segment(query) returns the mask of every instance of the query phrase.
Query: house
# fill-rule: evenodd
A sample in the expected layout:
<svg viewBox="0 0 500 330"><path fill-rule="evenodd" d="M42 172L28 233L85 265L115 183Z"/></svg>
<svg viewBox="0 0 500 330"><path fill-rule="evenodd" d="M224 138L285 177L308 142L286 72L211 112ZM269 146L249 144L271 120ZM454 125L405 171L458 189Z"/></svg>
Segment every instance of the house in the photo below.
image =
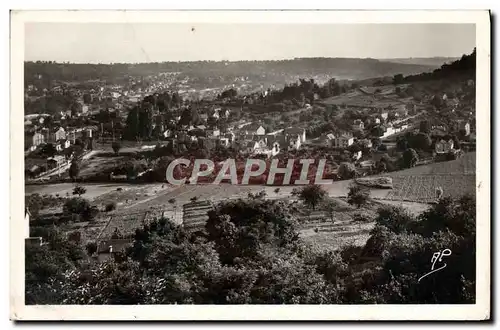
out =
<svg viewBox="0 0 500 330"><path fill-rule="evenodd" d="M360 150L356 152L353 152L352 156L353 160L354 161L355 161L359 160L362 156L362 151Z"/></svg>
<svg viewBox="0 0 500 330"><path fill-rule="evenodd" d="M66 139L66 133L63 127L59 127L55 132L51 134L51 141L57 141L61 140Z"/></svg>
<svg viewBox="0 0 500 330"><path fill-rule="evenodd" d="M300 142L303 143L306 141L306 131L305 129L295 128L288 128L284 130L285 137L286 136L299 136L300 138Z"/></svg>
<svg viewBox="0 0 500 330"><path fill-rule="evenodd" d="M436 142L435 145L435 152L438 154L442 154L452 152L454 148L454 144L452 139L447 140L441 139L441 140Z"/></svg>
<svg viewBox="0 0 500 330"><path fill-rule="evenodd" d="M292 135L294 136L289 136L285 137L288 143L287 144L288 150L292 151L293 150L297 150L300 148L301 144L301 137L298 135Z"/></svg>
<svg viewBox="0 0 500 330"><path fill-rule="evenodd" d="M361 139L357 141L358 144L363 147L368 149L373 147L371 146L373 146L371 140L369 139Z"/></svg>
<svg viewBox="0 0 500 330"><path fill-rule="evenodd" d="M25 211L25 238L29 238L30 236L30 222L31 214L28 208L26 206Z"/></svg>
<svg viewBox="0 0 500 330"><path fill-rule="evenodd" d="M44 143L45 141L44 135L38 132L34 132L34 133L29 134L26 139L26 146L31 149L29 150L31 151L35 150L38 146Z"/></svg>
<svg viewBox="0 0 500 330"><path fill-rule="evenodd" d="M163 136L166 138L171 137L173 134L172 130L168 129L163 132Z"/></svg>
<svg viewBox="0 0 500 330"><path fill-rule="evenodd" d="M60 155L56 155L56 156L48 158L47 159L47 165L49 169L59 168L61 166L68 163L68 162L65 157Z"/></svg>
<svg viewBox="0 0 500 330"><path fill-rule="evenodd" d="M360 119L356 119L353 124L352 127L355 130L363 130L364 128L364 122Z"/></svg>
<svg viewBox="0 0 500 330"><path fill-rule="evenodd" d="M467 123L463 124L464 135L467 136L471 135L470 134L470 124L469 122L465 122Z"/></svg>
<svg viewBox="0 0 500 330"><path fill-rule="evenodd" d="M100 263L107 260L117 253L124 252L127 248L133 244L134 239L110 239L104 240L99 242L97 248L97 258Z"/></svg>
<svg viewBox="0 0 500 330"><path fill-rule="evenodd" d="M223 137L228 139L230 143L233 143L235 139L236 135L235 136L234 132L228 132L223 135Z"/></svg>
<svg viewBox="0 0 500 330"><path fill-rule="evenodd" d="M394 127L390 126L388 126L385 131L382 137L384 138L394 134L396 133Z"/></svg>
<svg viewBox="0 0 500 330"><path fill-rule="evenodd" d="M43 241L42 237L26 237L25 240L25 246L41 246L43 245Z"/></svg>
<svg viewBox="0 0 500 330"><path fill-rule="evenodd" d="M254 152L260 148L259 143L256 141L247 141L244 143L244 147L243 152L249 153L251 154L256 153Z"/></svg>
<svg viewBox="0 0 500 330"><path fill-rule="evenodd" d="M244 127L244 134L249 135L265 135L265 131L266 132L263 126L256 124L251 124Z"/></svg>
<svg viewBox="0 0 500 330"><path fill-rule="evenodd" d="M354 138L350 135L344 134L335 139L334 146L337 148L346 148L353 144L354 142Z"/></svg>
<svg viewBox="0 0 500 330"><path fill-rule="evenodd" d="M201 113L203 114L199 114L200 119L204 121L205 123L208 119L208 114L206 113Z"/></svg>
<svg viewBox="0 0 500 330"><path fill-rule="evenodd" d="M221 137L219 138L217 143L222 146L227 147L229 147L231 144L232 143L229 138L225 137Z"/></svg>
<svg viewBox="0 0 500 330"><path fill-rule="evenodd" d="M62 151L65 149L69 148L71 144L70 141L71 140L64 139L62 140L57 141L56 146L55 146L57 151L61 152Z"/></svg>
<svg viewBox="0 0 500 330"><path fill-rule="evenodd" d="M381 122L380 118L376 117L375 120L375 124L380 124Z"/></svg>
<svg viewBox="0 0 500 330"><path fill-rule="evenodd" d="M216 128L212 129L210 129L206 130L207 136L217 137L220 136L220 130Z"/></svg>

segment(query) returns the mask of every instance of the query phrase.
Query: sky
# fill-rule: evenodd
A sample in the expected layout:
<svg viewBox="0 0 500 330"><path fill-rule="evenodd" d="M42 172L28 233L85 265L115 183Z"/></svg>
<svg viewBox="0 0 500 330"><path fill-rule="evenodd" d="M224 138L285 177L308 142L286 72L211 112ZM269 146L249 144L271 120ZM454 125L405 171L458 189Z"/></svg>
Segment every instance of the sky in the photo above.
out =
<svg viewBox="0 0 500 330"><path fill-rule="evenodd" d="M277 24L222 24L148 23L25 23L25 61L37 61L35 60L81 63L129 63L175 61L220 60L273 60L305 57L394 58L423 57L457 57L471 52L475 46L475 24L295 24L291 25Z"/></svg>

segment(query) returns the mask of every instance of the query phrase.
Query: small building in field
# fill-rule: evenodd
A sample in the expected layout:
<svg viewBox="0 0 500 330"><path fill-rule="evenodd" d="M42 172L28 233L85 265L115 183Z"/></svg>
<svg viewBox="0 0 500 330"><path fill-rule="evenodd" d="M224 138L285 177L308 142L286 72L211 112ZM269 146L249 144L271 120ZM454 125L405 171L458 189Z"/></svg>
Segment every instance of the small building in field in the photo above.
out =
<svg viewBox="0 0 500 330"><path fill-rule="evenodd" d="M68 163L68 162L65 157L60 155L56 155L56 156L48 158L47 159L47 165L49 170L52 169L58 168Z"/></svg>
<svg viewBox="0 0 500 330"><path fill-rule="evenodd" d="M447 140L441 139L435 143L435 152L438 154L443 154L448 153L453 151L454 147L454 143L452 139Z"/></svg>
<svg viewBox="0 0 500 330"><path fill-rule="evenodd" d="M344 134L335 139L334 146L337 148L346 148L350 146L354 143L354 139L353 136Z"/></svg>
<svg viewBox="0 0 500 330"><path fill-rule="evenodd" d="M110 239L104 240L99 242L97 248L97 258L99 262L105 261L113 257L114 254L121 253L125 252L126 249L134 243L134 239Z"/></svg>

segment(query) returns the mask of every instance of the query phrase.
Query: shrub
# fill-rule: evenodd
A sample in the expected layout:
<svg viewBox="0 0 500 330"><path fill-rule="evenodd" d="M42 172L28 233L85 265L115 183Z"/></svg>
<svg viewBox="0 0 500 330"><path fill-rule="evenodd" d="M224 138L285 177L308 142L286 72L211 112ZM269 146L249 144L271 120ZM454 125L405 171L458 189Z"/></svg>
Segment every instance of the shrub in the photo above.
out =
<svg viewBox="0 0 500 330"><path fill-rule="evenodd" d="M358 185L354 185L349 188L348 197L348 203L352 205L356 205L358 208L365 204L368 200L369 196L369 190L365 188Z"/></svg>
<svg viewBox="0 0 500 330"><path fill-rule="evenodd" d="M89 256L91 256L95 253L97 252L97 246L96 242L90 242L86 244L86 250Z"/></svg>
<svg viewBox="0 0 500 330"><path fill-rule="evenodd" d="M107 203L105 207L105 211L108 212L115 210L117 206L116 202L111 202Z"/></svg>

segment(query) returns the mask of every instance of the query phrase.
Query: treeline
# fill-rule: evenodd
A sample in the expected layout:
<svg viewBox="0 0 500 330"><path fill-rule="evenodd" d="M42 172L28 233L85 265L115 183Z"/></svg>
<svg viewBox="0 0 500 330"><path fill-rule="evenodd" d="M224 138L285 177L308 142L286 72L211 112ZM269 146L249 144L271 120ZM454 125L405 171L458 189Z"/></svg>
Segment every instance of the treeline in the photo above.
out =
<svg viewBox="0 0 500 330"><path fill-rule="evenodd" d="M475 80L476 66L476 49L475 47L471 54L467 55L465 54L458 60L448 64L444 64L439 68L431 72L426 72L414 75L403 76L403 74L399 74L394 76L394 84L408 83L417 81L434 80L451 78L462 75L470 78Z"/></svg>
<svg viewBox="0 0 500 330"><path fill-rule="evenodd" d="M232 62L222 61L218 62L210 61L182 62L145 63L131 64L118 63L110 64L83 64L47 62L25 62L25 84L31 84L38 79L38 74L42 75L42 79L68 81L103 80L115 80L129 75L136 76L157 75L163 72L172 72L193 73L203 75L265 75L302 75L323 74L340 76L359 79L387 75L393 75L398 72L408 75L430 70L435 67L424 65L420 65L393 63L370 59L332 58L308 58L304 59L297 59L274 61L238 61Z"/></svg>

